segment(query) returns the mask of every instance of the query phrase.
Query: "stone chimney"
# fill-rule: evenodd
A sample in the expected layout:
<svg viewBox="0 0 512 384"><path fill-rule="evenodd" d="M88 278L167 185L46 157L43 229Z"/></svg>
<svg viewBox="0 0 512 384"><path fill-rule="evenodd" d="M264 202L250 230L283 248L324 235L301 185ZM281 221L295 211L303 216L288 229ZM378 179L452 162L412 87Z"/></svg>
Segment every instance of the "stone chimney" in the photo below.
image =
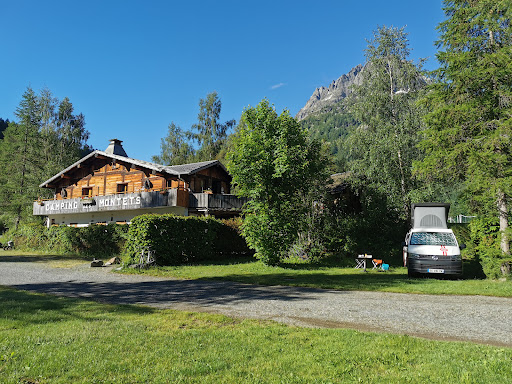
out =
<svg viewBox="0 0 512 384"><path fill-rule="evenodd" d="M122 141L117 139L111 139L109 145L105 151L107 154L120 155L118 156L128 157L122 145Z"/></svg>

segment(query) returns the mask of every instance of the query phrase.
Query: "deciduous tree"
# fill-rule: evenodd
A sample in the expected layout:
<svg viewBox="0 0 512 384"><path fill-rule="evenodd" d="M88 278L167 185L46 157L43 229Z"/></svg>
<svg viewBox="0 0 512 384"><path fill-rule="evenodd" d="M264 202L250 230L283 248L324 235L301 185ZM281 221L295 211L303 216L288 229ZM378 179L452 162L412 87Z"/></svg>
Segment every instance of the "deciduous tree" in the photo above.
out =
<svg viewBox="0 0 512 384"><path fill-rule="evenodd" d="M196 154L197 161L204 161L216 159L226 141L228 135L228 131L235 126L236 120L230 120L224 123L219 122L221 110L221 102L216 91L208 94L205 99L200 99L199 106L198 123L193 125L188 135L191 139L198 143L199 147Z"/></svg>
<svg viewBox="0 0 512 384"><path fill-rule="evenodd" d="M414 64L409 58L410 53L407 36L404 28L384 27L375 30L365 52L366 61L362 74L362 84L354 87L351 99L351 110L360 125L349 138L346 143L350 161L349 166L350 170L363 179L365 184L387 195L390 208L401 210L403 219L410 215L410 193L415 187L411 171L413 160L417 159L419 152L416 147L419 140L418 134L422 126L421 119L421 112L416 105L417 98L425 84L421 70L421 64Z"/></svg>
<svg viewBox="0 0 512 384"><path fill-rule="evenodd" d="M310 140L305 129L285 110L279 116L267 100L263 100L254 108L248 108L243 112L241 121L233 138L232 148L228 155L228 169L233 177L233 181L238 187L239 195L251 198L245 209L243 232L250 247L256 251L256 256L268 264L276 264L284 257L289 249L307 229L309 217L308 212L312 210L313 191L325 186L327 163L323 156L319 142Z"/></svg>
<svg viewBox="0 0 512 384"><path fill-rule="evenodd" d="M168 133L166 137L161 139L161 144L160 146L161 150L160 155L151 157L153 162L165 165L173 165L184 164L193 160L195 155L195 151L187 139L186 134L182 129L173 122L168 126Z"/></svg>

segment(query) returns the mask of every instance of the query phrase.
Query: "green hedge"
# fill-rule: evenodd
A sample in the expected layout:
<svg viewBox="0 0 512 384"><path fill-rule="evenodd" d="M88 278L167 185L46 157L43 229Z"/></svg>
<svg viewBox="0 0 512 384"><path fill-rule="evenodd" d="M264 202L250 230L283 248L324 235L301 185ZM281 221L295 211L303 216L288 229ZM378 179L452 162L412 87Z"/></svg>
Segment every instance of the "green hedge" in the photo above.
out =
<svg viewBox="0 0 512 384"><path fill-rule="evenodd" d="M224 223L217 219L205 217L186 217L166 214L162 215L143 215L133 218L128 233L125 254L129 262L137 263L143 249L152 249L155 259L158 265L171 265L195 261L223 258L233 255L246 254L250 252L245 242L238 232L238 224L232 221Z"/></svg>
<svg viewBox="0 0 512 384"><path fill-rule="evenodd" d="M99 258L115 255L120 253L124 247L128 227L124 225L111 224L107 225L93 225L77 228L65 226L55 226L47 228L41 224L28 224L20 227L16 233L10 235L14 242L17 249L26 250L34 250L43 252L60 254L65 253L74 253L94 256Z"/></svg>
<svg viewBox="0 0 512 384"><path fill-rule="evenodd" d="M500 247L500 241L499 222L497 218L491 217L479 217L470 221L469 228L471 237L466 254L472 259L476 260L480 265L486 277L493 279L503 277L501 273L500 267L503 262L509 262L511 257L504 257L501 252Z"/></svg>

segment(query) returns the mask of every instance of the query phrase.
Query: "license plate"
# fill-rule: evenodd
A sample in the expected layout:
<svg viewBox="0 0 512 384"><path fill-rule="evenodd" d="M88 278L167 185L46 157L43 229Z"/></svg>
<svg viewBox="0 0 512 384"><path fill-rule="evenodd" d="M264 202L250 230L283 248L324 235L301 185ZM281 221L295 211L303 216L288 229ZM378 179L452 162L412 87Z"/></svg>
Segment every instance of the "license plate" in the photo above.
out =
<svg viewBox="0 0 512 384"><path fill-rule="evenodd" d="M428 273L444 273L444 269L428 269Z"/></svg>

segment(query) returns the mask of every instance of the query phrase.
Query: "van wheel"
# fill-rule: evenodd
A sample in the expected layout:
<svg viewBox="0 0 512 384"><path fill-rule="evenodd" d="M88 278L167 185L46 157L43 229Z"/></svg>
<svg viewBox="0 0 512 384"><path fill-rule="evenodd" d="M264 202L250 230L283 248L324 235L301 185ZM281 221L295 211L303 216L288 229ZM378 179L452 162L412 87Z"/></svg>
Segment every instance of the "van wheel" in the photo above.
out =
<svg viewBox="0 0 512 384"><path fill-rule="evenodd" d="M415 278L419 276L419 274L410 270L408 270L408 277L411 278Z"/></svg>

